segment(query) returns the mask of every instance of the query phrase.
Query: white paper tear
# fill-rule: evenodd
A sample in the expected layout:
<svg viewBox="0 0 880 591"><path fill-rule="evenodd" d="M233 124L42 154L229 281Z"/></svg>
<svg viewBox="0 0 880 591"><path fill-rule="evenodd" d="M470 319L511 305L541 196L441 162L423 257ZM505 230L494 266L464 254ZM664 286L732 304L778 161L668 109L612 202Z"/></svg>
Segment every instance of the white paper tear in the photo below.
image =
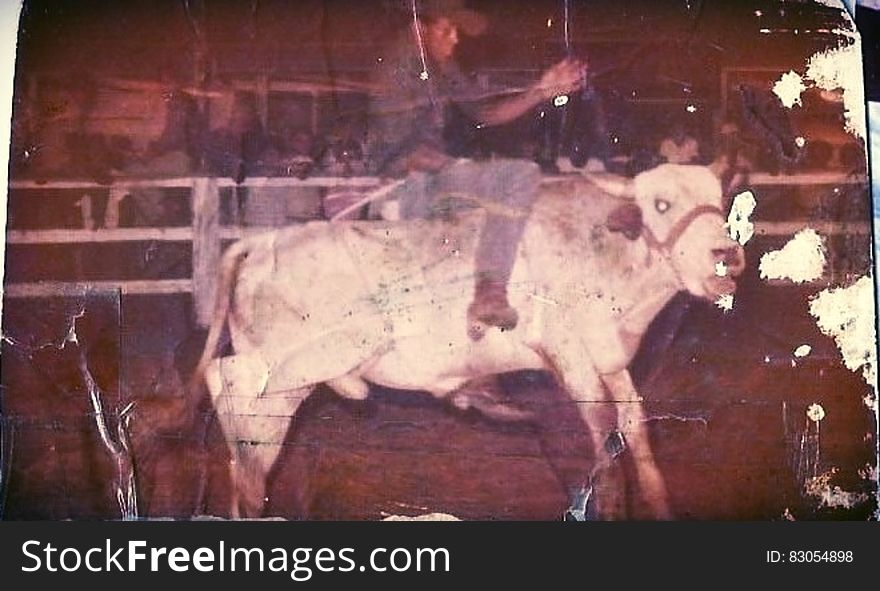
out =
<svg viewBox="0 0 880 591"><path fill-rule="evenodd" d="M807 408L806 413L808 419L816 423L818 423L822 421L826 415L824 408L818 403L813 403Z"/></svg>
<svg viewBox="0 0 880 591"><path fill-rule="evenodd" d="M866 464L864 468L857 471L859 475L863 480L866 480L872 483L877 483L880 478L880 472L877 465Z"/></svg>
<svg viewBox="0 0 880 591"><path fill-rule="evenodd" d="M757 204L754 194L750 191L745 191L735 195L725 226L731 238L743 245L754 235L754 224L749 219Z"/></svg>
<svg viewBox="0 0 880 591"><path fill-rule="evenodd" d="M865 103L860 40L856 37L850 45L820 52L811 57L807 66L806 77L814 82L817 87L827 91L841 90L845 117L845 130L863 139L867 137Z"/></svg>
<svg viewBox="0 0 880 591"><path fill-rule="evenodd" d="M715 305L726 312L733 310L734 300L734 296L731 294L723 294L715 301Z"/></svg>
<svg viewBox="0 0 880 591"><path fill-rule="evenodd" d="M807 88L801 76L792 70L784 74L773 86L773 92L778 96L785 107L791 108L795 105L802 106L801 95Z"/></svg>
<svg viewBox="0 0 880 591"><path fill-rule="evenodd" d="M810 301L810 314L816 318L819 329L825 334L832 337L840 350L845 366L852 371L862 370L862 375L866 382L876 390L877 375L876 371L877 355L875 343L875 317L873 285L870 276L864 276L849 287L823 290Z"/></svg>
<svg viewBox="0 0 880 591"><path fill-rule="evenodd" d="M854 5L854 0L814 0L819 4L833 8L836 8L842 10L851 10L850 7ZM860 0L860 3L863 3L867 0Z"/></svg>
<svg viewBox="0 0 880 591"><path fill-rule="evenodd" d="M833 33L847 40L847 44L815 53L807 61L804 75L792 70L783 74L773 87L773 91L785 107L792 108L796 105L801 105L801 94L809 88L815 87L827 91L840 91L845 120L845 130L862 139L866 139L867 135L861 42L851 18L840 2L817 0L827 5L840 8L848 28L835 29Z"/></svg>
<svg viewBox="0 0 880 591"><path fill-rule="evenodd" d="M819 507L840 508L852 508L868 500L868 495L863 493L855 493L842 490L839 486L831 487L830 483L831 479L837 470L833 470L809 479L805 483L805 494L819 498Z"/></svg>
<svg viewBox="0 0 880 591"><path fill-rule="evenodd" d="M812 349L810 345L806 344L802 344L795 349L793 353L795 357L801 358L805 357L810 354Z"/></svg>
<svg viewBox="0 0 880 591"><path fill-rule="evenodd" d="M390 515L384 518L383 521L461 521L460 519L450 514L436 512L427 514L415 516Z"/></svg>
<svg viewBox="0 0 880 591"><path fill-rule="evenodd" d="M815 230L808 228L797 233L782 249L765 253L761 258L759 265L760 277L765 280L780 279L787 279L797 283L809 282L818 279L823 275L826 262L824 241Z"/></svg>
<svg viewBox="0 0 880 591"><path fill-rule="evenodd" d="M871 130L870 137L871 165L871 178L873 195L875 196L874 213L875 217L880 217L880 197L880 178L880 102L872 101L868 103L868 109ZM875 238L880 245L880 233L875 233Z"/></svg>

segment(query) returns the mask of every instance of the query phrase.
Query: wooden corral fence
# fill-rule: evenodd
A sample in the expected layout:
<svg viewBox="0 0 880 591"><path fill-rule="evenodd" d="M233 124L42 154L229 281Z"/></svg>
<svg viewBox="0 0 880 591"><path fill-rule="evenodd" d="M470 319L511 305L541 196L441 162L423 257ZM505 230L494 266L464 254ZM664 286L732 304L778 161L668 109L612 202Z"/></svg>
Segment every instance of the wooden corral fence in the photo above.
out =
<svg viewBox="0 0 880 591"><path fill-rule="evenodd" d="M220 222L221 190L240 186L258 188L288 188L317 187L322 189L322 200L333 191L366 191L380 185L382 181L374 177L315 177L302 180L288 177L254 177L237 186L232 179L208 177L183 177L163 179L119 179L108 185L85 181L46 181L17 180L10 183L10 189L16 191L72 190L81 192L86 198L92 193L109 193L101 224L92 216L90 199L82 199L83 227L78 229L7 230L7 244L26 245L45 245L99 243L103 244L153 241L190 242L192 246L192 277L188 279L170 279L73 282L57 281L21 282L7 284L4 288L5 298L37 298L79 294L94 288L119 289L124 294L154 295L192 293L198 322L204 326L209 322L213 308L216 275L221 254L221 240L234 240L266 229L257 227L222 226ZM120 203L133 189L189 189L192 211L192 227L120 227ZM756 222L756 235L788 237L808 225L823 235L871 235L869 221L833 222L814 220ZM780 176L761 174L752 175L749 185L757 192L769 186L835 186L866 184L866 178L829 172Z"/></svg>
<svg viewBox="0 0 880 591"><path fill-rule="evenodd" d="M108 186L86 181L13 181L9 189L16 191L68 190L81 192L86 198L91 194L108 193L106 208L100 223L92 216L90 198L79 201L83 212L83 229L69 229L7 230L7 244L40 245L98 243L106 244L132 242L190 242L192 246L192 277L187 279L132 280L75 282L53 281L27 282L6 284L4 291L6 297L21 298L48 297L79 293L96 288L119 288L123 294L147 295L192 293L197 317L200 324L208 324L211 315L215 280L221 253L221 240L234 240L266 229L220 226L221 189L241 186L265 188L317 187L324 189L324 195L335 190L365 190L378 185L381 180L371 177L315 177L302 180L285 177L255 177L238 186L229 178L199 177L182 178L117 180ZM192 212L192 227L119 227L121 202L132 190L147 189L189 189Z"/></svg>

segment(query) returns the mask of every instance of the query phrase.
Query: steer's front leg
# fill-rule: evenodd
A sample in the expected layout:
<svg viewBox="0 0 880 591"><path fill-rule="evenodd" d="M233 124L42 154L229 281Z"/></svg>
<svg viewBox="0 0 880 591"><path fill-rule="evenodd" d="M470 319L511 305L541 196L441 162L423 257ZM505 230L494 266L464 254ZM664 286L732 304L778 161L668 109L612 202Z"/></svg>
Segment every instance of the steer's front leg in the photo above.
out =
<svg viewBox="0 0 880 591"><path fill-rule="evenodd" d="M665 520L673 517L669 504L669 497L665 482L654 458L648 435L642 401L635 388L628 371L624 369L618 372L602 375L601 378L617 408L619 425L624 434L635 465L639 487L653 515L658 519Z"/></svg>

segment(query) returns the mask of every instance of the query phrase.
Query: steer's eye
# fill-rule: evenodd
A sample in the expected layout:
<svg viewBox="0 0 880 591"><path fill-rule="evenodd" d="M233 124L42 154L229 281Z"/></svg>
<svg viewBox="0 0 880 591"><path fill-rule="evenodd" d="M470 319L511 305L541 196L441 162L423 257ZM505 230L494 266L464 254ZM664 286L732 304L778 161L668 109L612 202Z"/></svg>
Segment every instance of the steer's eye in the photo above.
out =
<svg viewBox="0 0 880 591"><path fill-rule="evenodd" d="M671 206L668 200L661 199L655 199L655 208L658 212L662 214L667 212Z"/></svg>

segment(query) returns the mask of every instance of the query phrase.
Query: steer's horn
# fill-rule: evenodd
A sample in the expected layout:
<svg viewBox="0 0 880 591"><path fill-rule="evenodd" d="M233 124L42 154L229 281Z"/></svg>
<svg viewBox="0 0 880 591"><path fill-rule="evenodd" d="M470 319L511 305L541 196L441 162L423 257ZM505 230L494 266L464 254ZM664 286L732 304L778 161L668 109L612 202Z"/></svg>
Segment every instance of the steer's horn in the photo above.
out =
<svg viewBox="0 0 880 591"><path fill-rule="evenodd" d="M609 174L595 173L584 175L584 178L604 192L616 197L626 199L634 199L635 195L634 184L632 180L621 176Z"/></svg>

